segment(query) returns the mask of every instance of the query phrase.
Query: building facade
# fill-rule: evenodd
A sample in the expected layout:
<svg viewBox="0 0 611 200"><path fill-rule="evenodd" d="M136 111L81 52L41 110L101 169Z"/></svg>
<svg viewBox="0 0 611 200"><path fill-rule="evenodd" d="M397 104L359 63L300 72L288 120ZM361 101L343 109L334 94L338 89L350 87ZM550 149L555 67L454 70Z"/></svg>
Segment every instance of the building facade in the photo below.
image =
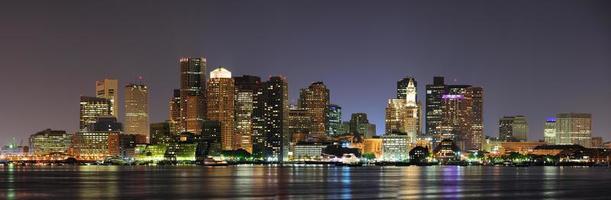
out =
<svg viewBox="0 0 611 200"><path fill-rule="evenodd" d="M441 126L443 115L443 95L446 95L447 87L444 82L444 77L434 77L433 84L426 85L426 96L425 119L425 131L427 135L432 136L436 136L441 134L439 126Z"/></svg>
<svg viewBox="0 0 611 200"><path fill-rule="evenodd" d="M111 111L110 115L117 117L119 116L119 109L118 100L119 102L118 93L119 93L118 88L118 80L114 79L106 79L102 80L96 81L96 97L100 98L104 98L109 100L111 105Z"/></svg>
<svg viewBox="0 0 611 200"><path fill-rule="evenodd" d="M80 160L102 160L108 157L119 156L119 131L80 131L75 134L72 141L73 149L73 154Z"/></svg>
<svg viewBox="0 0 611 200"><path fill-rule="evenodd" d="M328 123L327 116L328 108L330 100L330 96L329 89L325 86L323 82L316 82L311 84L308 88L303 88L300 93L299 100L299 107L307 110L312 122L311 134L312 134L318 137L322 137L326 135Z"/></svg>
<svg viewBox="0 0 611 200"><path fill-rule="evenodd" d="M272 76L269 80L263 83L263 92L262 90L261 100L263 104L263 118L265 122L264 132L265 140L265 156L268 160L282 162L288 160L288 155L290 139L288 134L289 128L289 113L288 90L288 82L284 77Z"/></svg>
<svg viewBox="0 0 611 200"><path fill-rule="evenodd" d="M205 97L206 91L206 58L181 58L180 61L180 124L181 131L191 132L200 135L203 122L206 116L206 101Z"/></svg>
<svg viewBox="0 0 611 200"><path fill-rule="evenodd" d="M547 119L544 125L544 141L548 144L553 145L557 144L556 137L556 118L552 118L554 117Z"/></svg>
<svg viewBox="0 0 611 200"><path fill-rule="evenodd" d="M591 129L592 125L591 118L591 114L585 113L561 113L556 115L556 136L557 144L567 145L570 144L577 144L586 147L591 147Z"/></svg>
<svg viewBox="0 0 611 200"><path fill-rule="evenodd" d="M245 75L240 77L234 77L235 87L235 122L236 140L235 145L237 149L241 148L251 153L253 152L253 133L255 125L260 121L261 110L259 107L259 93L261 89L261 82L260 77Z"/></svg>
<svg viewBox="0 0 611 200"><path fill-rule="evenodd" d="M150 139L149 135L150 129L149 129L148 94L148 88L146 85L138 84L130 84L125 86L125 117L124 132L128 134L137 134L143 137L148 138L147 141Z"/></svg>
<svg viewBox="0 0 611 200"><path fill-rule="evenodd" d="M71 145L72 138L71 134L66 133L66 131L60 130L55 130L47 129L36 133L30 136L29 140L30 146L30 152L34 155L39 156L44 155L48 155L54 153L67 153Z"/></svg>
<svg viewBox="0 0 611 200"><path fill-rule="evenodd" d="M409 158L409 151L408 147L409 143L409 137L405 134L386 134L381 136L382 140L382 148L383 160L386 161L392 162L407 161Z"/></svg>
<svg viewBox="0 0 611 200"><path fill-rule="evenodd" d="M505 116L499 120L499 139L508 142L514 141L519 142L526 142L528 139L528 124L525 116L518 115L516 116Z"/></svg>
<svg viewBox="0 0 611 200"><path fill-rule="evenodd" d="M235 109L234 105L235 101L235 92L234 81L231 76L231 72L221 67L211 71L207 87L207 119L220 122L221 128L221 148L224 150L235 150L234 146L235 142L234 137L235 120L234 115Z"/></svg>
<svg viewBox="0 0 611 200"><path fill-rule="evenodd" d="M442 123L437 127L439 135L433 136L436 141L447 140L445 139L451 140L462 150L468 150L481 149L484 138L483 133L483 90L479 87L473 87L469 85L451 85L447 87L447 94L442 96Z"/></svg>
<svg viewBox="0 0 611 200"><path fill-rule="evenodd" d="M169 110L169 115L168 117L170 125L170 132L173 134L177 134L184 130L181 118L181 111L180 107L181 103L180 89L174 89L173 92L173 96L170 98L168 106Z"/></svg>
<svg viewBox="0 0 611 200"><path fill-rule="evenodd" d="M101 116L111 116L112 108L111 100L104 98L81 96L80 99L80 111L79 130L84 130L90 125L96 122L97 118Z"/></svg>
<svg viewBox="0 0 611 200"><path fill-rule="evenodd" d="M327 121L327 135L332 136L336 136L341 134L342 114L341 107L338 105L334 104L330 104L328 107L327 112L327 117L326 115Z"/></svg>

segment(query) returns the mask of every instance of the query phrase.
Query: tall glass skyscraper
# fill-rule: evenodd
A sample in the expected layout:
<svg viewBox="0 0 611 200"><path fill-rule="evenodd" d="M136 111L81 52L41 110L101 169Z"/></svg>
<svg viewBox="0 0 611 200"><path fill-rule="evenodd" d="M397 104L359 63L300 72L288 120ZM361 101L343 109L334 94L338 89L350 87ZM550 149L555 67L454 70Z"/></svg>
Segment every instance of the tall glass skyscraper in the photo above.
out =
<svg viewBox="0 0 611 200"><path fill-rule="evenodd" d="M181 75L180 82L180 104L181 116L180 120L182 131L191 132L197 134L201 134L202 125L206 115L206 102L205 98L206 86L206 58L180 58L180 71Z"/></svg>

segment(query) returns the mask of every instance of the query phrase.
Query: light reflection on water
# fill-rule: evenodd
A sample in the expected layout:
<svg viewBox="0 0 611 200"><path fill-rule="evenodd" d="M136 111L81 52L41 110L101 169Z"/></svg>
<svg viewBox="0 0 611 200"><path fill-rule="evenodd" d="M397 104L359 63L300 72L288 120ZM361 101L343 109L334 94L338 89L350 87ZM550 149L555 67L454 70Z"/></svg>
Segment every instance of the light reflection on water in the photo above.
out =
<svg viewBox="0 0 611 200"><path fill-rule="evenodd" d="M137 198L156 199L178 198L180 199L207 198L256 199L286 199L290 198L309 199L327 198L336 199L362 198L366 199L383 198L417 199L432 198L454 199L465 198L498 198L539 199L544 198L567 199L579 199L597 197L606 198L608 187L611 183L611 168L559 167L534 167L522 168L500 167L460 167L454 166L410 167L374 167L294 166L246 166L212 167L190 166L169 167L155 166L133 166L123 167L115 166L33 167L5 166L0 168L0 199L99 199L118 198L133 199Z"/></svg>

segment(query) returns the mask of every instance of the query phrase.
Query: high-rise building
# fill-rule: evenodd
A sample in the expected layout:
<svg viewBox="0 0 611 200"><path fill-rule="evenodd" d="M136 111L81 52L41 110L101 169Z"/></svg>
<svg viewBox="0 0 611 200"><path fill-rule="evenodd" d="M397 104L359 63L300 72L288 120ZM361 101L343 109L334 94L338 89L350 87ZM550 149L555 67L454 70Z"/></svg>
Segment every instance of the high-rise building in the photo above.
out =
<svg viewBox="0 0 611 200"><path fill-rule="evenodd" d="M366 113L353 113L349 122L349 133L354 135L353 136L356 138L371 138L376 135L375 132L375 124L370 124L368 120L367 115Z"/></svg>
<svg viewBox="0 0 611 200"><path fill-rule="evenodd" d="M263 118L265 122L264 132L265 140L265 156L271 160L276 160L280 162L286 161L288 159L288 155L290 139L288 135L289 112L288 93L288 82L284 77L272 76L269 80L263 83L263 90L260 99L263 104Z"/></svg>
<svg viewBox="0 0 611 200"><path fill-rule="evenodd" d="M83 130L87 128L91 124L95 123L98 117L103 116L110 116L112 111L111 100L104 98L81 96L80 99L80 117L79 130Z"/></svg>
<svg viewBox="0 0 611 200"><path fill-rule="evenodd" d="M191 132L200 135L203 122L206 116L206 72L206 58L181 58L180 61L181 78L180 83L180 109L181 113L180 115L181 131Z"/></svg>
<svg viewBox="0 0 611 200"><path fill-rule="evenodd" d="M55 153L66 153L70 147L72 138L71 134L66 133L66 131L60 130L55 130L47 129L36 133L30 136L29 140L30 144L30 151L34 155L39 156L43 155L47 155Z"/></svg>
<svg viewBox="0 0 611 200"><path fill-rule="evenodd" d="M221 67L220 67L210 72L210 78L207 85L207 119L221 122L220 123L221 129L221 148L224 150L234 150L234 127L235 120L234 115L235 110L234 103L235 93L234 80L232 79L231 72Z"/></svg>
<svg viewBox="0 0 611 200"><path fill-rule="evenodd" d="M240 77L234 77L235 87L235 132L235 141L236 139L235 145L236 149L241 148L251 153L253 152L253 136L254 126L260 119L261 108L259 110L258 100L259 92L261 89L261 82L260 77L247 75L244 75Z"/></svg>
<svg viewBox="0 0 611 200"><path fill-rule="evenodd" d="M405 99L389 99L386 109L385 126L385 133L403 133L409 135L410 139L414 139L418 136L419 130L419 111L417 106L407 106Z"/></svg>
<svg viewBox="0 0 611 200"><path fill-rule="evenodd" d="M591 114L585 113L561 113L556 115L556 138L557 144L576 144L581 145L585 147L591 147Z"/></svg>
<svg viewBox="0 0 611 200"><path fill-rule="evenodd" d="M341 130L342 116L341 108L339 105L331 104L330 104L327 109L327 117L326 115L327 121L327 135L332 136L340 135Z"/></svg>
<svg viewBox="0 0 611 200"><path fill-rule="evenodd" d="M525 116L518 115L516 116L505 116L499 120L499 139L503 141L509 142L511 141L526 142L528 138L527 139L528 133L528 124Z"/></svg>
<svg viewBox="0 0 611 200"><path fill-rule="evenodd" d="M125 86L125 119L125 133L130 134L137 134L142 137L149 138L150 129L149 127L148 104L148 89L146 85L138 84L130 84Z"/></svg>
<svg viewBox="0 0 611 200"><path fill-rule="evenodd" d="M111 111L110 115L111 115L118 118L119 114L118 115L119 111L118 100L119 102L118 93L118 80L114 79L106 79L102 80L96 81L96 97L101 98L105 98L109 100L110 100L111 107Z"/></svg>
<svg viewBox="0 0 611 200"><path fill-rule="evenodd" d="M181 108L180 110L181 100L180 91L179 89L175 89L174 91L173 89L173 95L169 102L169 115L170 133L174 135L176 135L185 129L182 127L181 118Z"/></svg>
<svg viewBox="0 0 611 200"><path fill-rule="evenodd" d="M485 138L485 134L483 132L483 87L470 87L467 91L465 96L468 101L470 105L471 114L470 119L470 132L467 132L466 136L468 149L482 149Z"/></svg>
<svg viewBox="0 0 611 200"><path fill-rule="evenodd" d="M387 134L398 133L407 135L410 143L415 142L420 132L420 105L417 99L417 93L416 82L414 78L408 77L397 81L397 99L389 99L386 109L385 122L385 133Z"/></svg>
<svg viewBox="0 0 611 200"><path fill-rule="evenodd" d="M426 128L426 135L433 136L441 134L439 127L442 123L443 111L443 95L446 95L447 87L444 82L444 77L435 77L432 85L426 85L426 106L425 110Z"/></svg>
<svg viewBox="0 0 611 200"><path fill-rule="evenodd" d="M464 150L481 149L484 138L483 133L483 90L479 87L473 87L469 85L451 85L447 87L447 93L442 96L442 122L437 128L438 135L433 136L437 142L446 139L452 140L460 149Z"/></svg>
<svg viewBox="0 0 611 200"><path fill-rule="evenodd" d="M547 119L544 125L544 140L547 144L551 144L552 145L557 144L556 137L556 118L555 118L552 117Z"/></svg>
<svg viewBox="0 0 611 200"><path fill-rule="evenodd" d="M319 138L324 136L327 130L327 110L330 103L330 98L329 89L325 86L323 82L314 82L307 88L303 88L300 92L299 103L299 107L306 109L312 120L311 134Z"/></svg>
<svg viewBox="0 0 611 200"><path fill-rule="evenodd" d="M217 121L210 120L206 120L203 124L202 136L202 140L204 152L203 154L206 155L215 156L220 154L222 150L221 145L222 145L221 140L221 128L222 130L221 122Z"/></svg>
<svg viewBox="0 0 611 200"><path fill-rule="evenodd" d="M295 106L291 106L289 110L289 132L288 136L292 139L290 140L295 143L305 141L309 135L311 127L312 121L306 109Z"/></svg>
<svg viewBox="0 0 611 200"><path fill-rule="evenodd" d="M171 126L169 121L165 121L167 122L154 123L150 124L150 144L154 145L161 144L169 144L173 142L174 134L172 134L171 130Z"/></svg>
<svg viewBox="0 0 611 200"><path fill-rule="evenodd" d="M397 94L396 98L399 99L406 99L408 104L416 104L417 102L417 97L416 95L417 83L414 77L407 77L398 81L396 90Z"/></svg>

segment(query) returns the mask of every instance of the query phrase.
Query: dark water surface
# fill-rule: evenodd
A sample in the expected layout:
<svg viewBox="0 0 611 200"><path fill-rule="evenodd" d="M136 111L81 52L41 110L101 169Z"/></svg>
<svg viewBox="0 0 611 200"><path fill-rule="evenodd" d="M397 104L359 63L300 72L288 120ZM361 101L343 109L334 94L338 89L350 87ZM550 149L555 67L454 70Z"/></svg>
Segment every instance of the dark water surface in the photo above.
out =
<svg viewBox="0 0 611 200"><path fill-rule="evenodd" d="M379 198L396 199L417 199L432 198L455 199L482 199L611 199L611 168L563 167L529 167L523 168L501 167L468 167L446 166L420 167L314 167L236 166L222 167L182 166L174 167L137 166L78 166L56 167L21 167L5 166L0 168L0 199L190 199L217 198L240 199L351 199L375 199Z"/></svg>

